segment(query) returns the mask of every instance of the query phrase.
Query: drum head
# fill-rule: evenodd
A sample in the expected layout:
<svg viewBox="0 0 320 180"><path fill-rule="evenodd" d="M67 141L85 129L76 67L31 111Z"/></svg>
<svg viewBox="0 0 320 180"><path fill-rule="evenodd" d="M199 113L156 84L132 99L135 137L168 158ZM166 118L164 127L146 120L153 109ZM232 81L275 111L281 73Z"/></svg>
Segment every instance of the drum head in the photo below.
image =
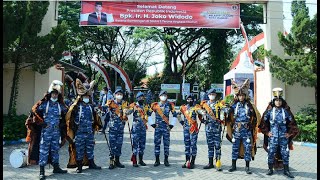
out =
<svg viewBox="0 0 320 180"><path fill-rule="evenodd" d="M10 164L15 168L19 168L26 164L27 155L26 151L22 149L17 149L19 150L13 150L11 154L10 155Z"/></svg>

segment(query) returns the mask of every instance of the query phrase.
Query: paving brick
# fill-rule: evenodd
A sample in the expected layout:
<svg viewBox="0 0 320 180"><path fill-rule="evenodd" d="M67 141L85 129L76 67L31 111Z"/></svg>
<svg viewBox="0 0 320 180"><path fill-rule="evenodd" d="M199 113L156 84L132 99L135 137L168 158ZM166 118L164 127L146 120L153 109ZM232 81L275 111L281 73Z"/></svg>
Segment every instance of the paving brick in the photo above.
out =
<svg viewBox="0 0 320 180"><path fill-rule="evenodd" d="M111 179L138 179L144 180L167 179L247 179L255 179L260 178L271 179L266 175L267 169L267 154L263 148L258 148L255 160L250 163L253 174L247 175L244 170L245 164L244 160L237 160L237 171L231 173L227 171L231 165L231 143L224 138L222 146L222 155L221 159L223 172L219 172L214 169L204 170L203 167L208 163L208 159L206 139L203 124L199 133L198 142L198 151L195 163L196 165L195 169L183 169L181 166L185 159L182 127L178 122L171 132L170 153L169 160L171 167L165 167L163 163L163 144L161 144L160 166L154 168L153 164L155 159L154 154L154 130L150 126L147 132L147 139L144 160L147 166L135 168L130 161L131 155L131 145L127 125L125 126L124 143L122 149L122 155L119 160L127 167L123 169L118 168L111 170L108 169L109 163L109 151L103 134L96 134L95 159L97 165L102 166L102 170L90 170L85 167L82 174L77 174L74 169L68 169L68 174L52 174L53 167L46 166L46 171L47 179L64 179L73 180L84 179L88 180ZM317 179L317 153L316 148L300 146L294 146L294 150L290 152L290 169L293 175L298 179ZM3 178L8 180L11 179L37 179L39 174L39 166L34 165L16 169L11 166L9 160L10 153L16 149L27 149L27 144L23 144L3 146ZM65 169L68 161L68 155L67 144L60 149L60 164L61 168ZM275 174L271 177L278 180L287 179L283 174L283 171L275 171ZM130 125L132 125L132 120L130 116ZM259 138L262 139L262 134L259 134ZM261 140L258 144L262 144Z"/></svg>

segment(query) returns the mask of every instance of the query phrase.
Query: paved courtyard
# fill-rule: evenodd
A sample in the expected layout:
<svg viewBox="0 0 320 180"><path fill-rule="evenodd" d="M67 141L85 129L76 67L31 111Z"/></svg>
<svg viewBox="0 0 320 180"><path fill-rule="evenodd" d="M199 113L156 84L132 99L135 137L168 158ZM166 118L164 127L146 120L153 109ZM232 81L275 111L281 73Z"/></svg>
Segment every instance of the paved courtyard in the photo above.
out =
<svg viewBox="0 0 320 180"><path fill-rule="evenodd" d="M272 177L266 175L267 169L267 154L262 147L258 149L255 159L250 165L253 174L247 175L244 170L245 164L244 160L237 160L237 171L231 173L227 171L231 165L231 143L224 137L222 148L222 157L221 159L223 171L219 172L214 169L206 170L202 168L208 163L206 139L203 124L199 133L198 142L198 150L195 169L184 169L180 167L185 161L182 127L178 122L171 132L170 152L169 161L171 166L166 168L163 164L163 144L161 145L160 166L154 168L153 164L155 159L153 151L154 151L154 130L150 125L147 134L147 140L144 160L147 165L146 167L133 167L130 160L131 156L131 148L130 139L128 131L128 127L126 124L122 154L120 160L126 167L123 169L118 168L111 170L108 169L109 163L109 151L103 134L96 134L95 159L97 165L102 166L102 170L92 170L85 167L82 174L77 174L74 169L68 169L68 174L52 174L53 167L47 165L45 169L46 171L47 179L63 179L72 180L85 179L87 180L114 179L168 179L256 179L260 178L267 179L288 179L283 175L283 171L276 171ZM317 149L315 148L295 145L293 151L290 151L290 170L296 179L317 179ZM37 179L39 174L39 166L34 165L21 168L14 168L10 165L9 158L11 152L16 149L27 149L27 143L15 145L7 145L3 147L3 178L7 180L28 179ZM60 149L60 167L65 170L69 158L67 144ZM259 134L260 139L262 139L262 134ZM258 144L263 145L261 140ZM130 126L133 120L130 120Z"/></svg>

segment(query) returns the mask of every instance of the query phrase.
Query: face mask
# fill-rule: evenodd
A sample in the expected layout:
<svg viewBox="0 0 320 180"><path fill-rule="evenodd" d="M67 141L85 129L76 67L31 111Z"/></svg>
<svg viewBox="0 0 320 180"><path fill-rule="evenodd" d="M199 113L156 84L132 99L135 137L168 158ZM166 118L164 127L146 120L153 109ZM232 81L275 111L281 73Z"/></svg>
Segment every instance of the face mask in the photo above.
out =
<svg viewBox="0 0 320 180"><path fill-rule="evenodd" d="M51 101L56 102L57 100L57 98L52 98L51 96Z"/></svg>
<svg viewBox="0 0 320 180"><path fill-rule="evenodd" d="M86 103L90 102L89 101L89 98L83 98L83 102Z"/></svg>
<svg viewBox="0 0 320 180"><path fill-rule="evenodd" d="M116 95L116 99L121 100L122 100L123 96L121 95Z"/></svg>
<svg viewBox="0 0 320 180"><path fill-rule="evenodd" d="M165 96L160 96L160 100L162 101L166 101L167 97Z"/></svg>
<svg viewBox="0 0 320 180"><path fill-rule="evenodd" d="M193 105L193 101L187 101L187 104L191 106Z"/></svg>
<svg viewBox="0 0 320 180"><path fill-rule="evenodd" d="M215 98L215 96L213 95L209 95L209 99L212 100L216 99Z"/></svg>
<svg viewBox="0 0 320 180"><path fill-rule="evenodd" d="M141 106L144 102L144 100L138 100L138 102Z"/></svg>

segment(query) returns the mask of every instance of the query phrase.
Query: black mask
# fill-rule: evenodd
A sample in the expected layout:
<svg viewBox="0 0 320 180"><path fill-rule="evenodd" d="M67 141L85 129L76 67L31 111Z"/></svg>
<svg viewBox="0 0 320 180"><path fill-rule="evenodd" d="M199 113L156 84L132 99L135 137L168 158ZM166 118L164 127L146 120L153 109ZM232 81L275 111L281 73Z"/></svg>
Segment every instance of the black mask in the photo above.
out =
<svg viewBox="0 0 320 180"><path fill-rule="evenodd" d="M138 102L141 106L144 102L144 100L139 100Z"/></svg>

